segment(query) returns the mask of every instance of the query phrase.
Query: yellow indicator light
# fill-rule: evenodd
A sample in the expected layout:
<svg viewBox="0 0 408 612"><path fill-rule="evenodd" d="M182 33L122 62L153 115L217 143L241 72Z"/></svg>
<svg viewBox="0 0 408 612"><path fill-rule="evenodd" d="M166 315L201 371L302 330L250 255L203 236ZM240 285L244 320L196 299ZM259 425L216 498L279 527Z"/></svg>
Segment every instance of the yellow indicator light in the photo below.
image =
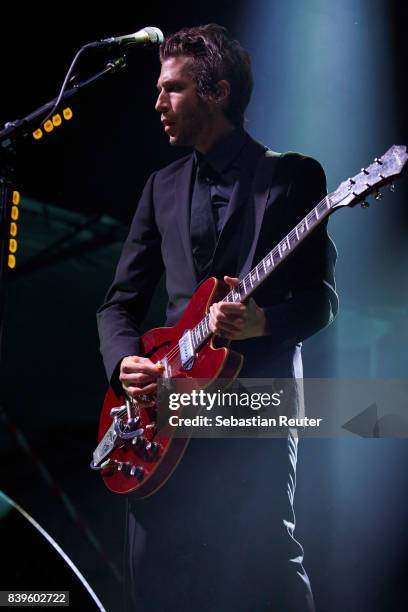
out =
<svg viewBox="0 0 408 612"><path fill-rule="evenodd" d="M73 114L73 113L70 107L65 107L67 108L63 109L63 116L65 120L69 120L72 118Z"/></svg>
<svg viewBox="0 0 408 612"><path fill-rule="evenodd" d="M17 224L15 222L11 222L10 227L10 234L13 238L14 237L17 235Z"/></svg>
<svg viewBox="0 0 408 612"><path fill-rule="evenodd" d="M8 267L12 269L14 269L16 265L16 259L14 255L13 254L9 254L8 257Z"/></svg>
<svg viewBox="0 0 408 612"><path fill-rule="evenodd" d="M19 210L16 206L12 206L11 211L11 219L14 221L18 220L19 216Z"/></svg>
<svg viewBox="0 0 408 612"><path fill-rule="evenodd" d="M39 128L33 132L33 138L37 140L41 139L43 135L43 133L41 129Z"/></svg>
<svg viewBox="0 0 408 612"><path fill-rule="evenodd" d="M12 203L17 206L20 202L21 197L19 192L15 190L14 190L12 194Z"/></svg>
<svg viewBox="0 0 408 612"><path fill-rule="evenodd" d="M61 115L58 113L52 117L52 122L55 127L57 127L61 125L62 121Z"/></svg>
<svg viewBox="0 0 408 612"><path fill-rule="evenodd" d="M54 128L54 126L51 120L47 120L43 126L45 131L47 132L51 132Z"/></svg>
<svg viewBox="0 0 408 612"><path fill-rule="evenodd" d="M17 241L13 238L11 238L9 242L9 249L10 253L15 253L17 250Z"/></svg>

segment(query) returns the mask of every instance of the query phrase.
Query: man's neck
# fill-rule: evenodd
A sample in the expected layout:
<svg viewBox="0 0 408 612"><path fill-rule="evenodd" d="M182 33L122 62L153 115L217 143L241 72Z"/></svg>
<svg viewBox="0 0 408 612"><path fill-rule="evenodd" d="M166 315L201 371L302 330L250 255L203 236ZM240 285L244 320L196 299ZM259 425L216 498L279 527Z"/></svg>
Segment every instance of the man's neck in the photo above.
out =
<svg viewBox="0 0 408 612"><path fill-rule="evenodd" d="M235 129L235 125L231 124L224 116L216 120L209 126L207 126L204 132L196 144L195 149L204 155L208 154L214 146Z"/></svg>

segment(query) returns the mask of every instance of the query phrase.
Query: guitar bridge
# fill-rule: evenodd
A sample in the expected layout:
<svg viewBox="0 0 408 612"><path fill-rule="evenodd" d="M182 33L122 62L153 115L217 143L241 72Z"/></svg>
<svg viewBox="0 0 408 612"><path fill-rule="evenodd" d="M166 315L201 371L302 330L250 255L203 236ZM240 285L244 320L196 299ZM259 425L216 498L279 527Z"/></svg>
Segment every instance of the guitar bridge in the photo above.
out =
<svg viewBox="0 0 408 612"><path fill-rule="evenodd" d="M93 458L90 465L91 469L95 470L99 470L102 462L108 457L115 447L119 445L118 436L116 429L116 422L114 421L109 428L99 443L93 454Z"/></svg>
<svg viewBox="0 0 408 612"><path fill-rule="evenodd" d="M101 469L102 462L111 454L114 449L123 445L125 441L137 438L144 433L144 428L137 427L140 420L139 416L135 415L133 401L127 398L125 405L111 409L110 413L114 420L99 443L93 454L93 458L90 465L91 469L96 470ZM123 417L127 414L127 423L123 423Z"/></svg>

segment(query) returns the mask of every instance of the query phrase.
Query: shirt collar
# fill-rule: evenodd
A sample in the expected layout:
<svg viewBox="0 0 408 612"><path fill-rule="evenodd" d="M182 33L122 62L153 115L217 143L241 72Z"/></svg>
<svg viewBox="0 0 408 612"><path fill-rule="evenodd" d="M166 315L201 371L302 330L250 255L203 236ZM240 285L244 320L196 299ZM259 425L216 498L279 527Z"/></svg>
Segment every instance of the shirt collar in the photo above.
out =
<svg viewBox="0 0 408 612"><path fill-rule="evenodd" d="M237 158L245 143L248 135L242 127L236 127L221 140L205 155L203 155L197 151L194 152L196 161L199 165L205 160L210 166L220 174L222 174L233 162Z"/></svg>

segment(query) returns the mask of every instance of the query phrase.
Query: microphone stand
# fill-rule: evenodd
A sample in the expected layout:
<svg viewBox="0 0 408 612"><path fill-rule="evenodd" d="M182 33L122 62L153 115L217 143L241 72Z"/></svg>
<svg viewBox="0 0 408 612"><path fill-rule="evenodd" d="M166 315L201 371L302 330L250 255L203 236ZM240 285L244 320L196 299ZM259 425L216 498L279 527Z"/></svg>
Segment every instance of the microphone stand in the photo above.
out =
<svg viewBox="0 0 408 612"><path fill-rule="evenodd" d="M16 170L17 144L27 137L36 129L42 125L41 118L46 116L53 108L59 98L54 98L22 119L6 123L4 129L0 131L0 364L2 357L3 335L8 276L9 272L8 264L9 242L10 237L9 230L11 219L12 195ZM116 59L109 60L104 68L86 80L80 81L71 88L65 91L55 111L56 113L62 103L76 95L80 90L107 75L116 73L126 67L126 56L124 55Z"/></svg>

